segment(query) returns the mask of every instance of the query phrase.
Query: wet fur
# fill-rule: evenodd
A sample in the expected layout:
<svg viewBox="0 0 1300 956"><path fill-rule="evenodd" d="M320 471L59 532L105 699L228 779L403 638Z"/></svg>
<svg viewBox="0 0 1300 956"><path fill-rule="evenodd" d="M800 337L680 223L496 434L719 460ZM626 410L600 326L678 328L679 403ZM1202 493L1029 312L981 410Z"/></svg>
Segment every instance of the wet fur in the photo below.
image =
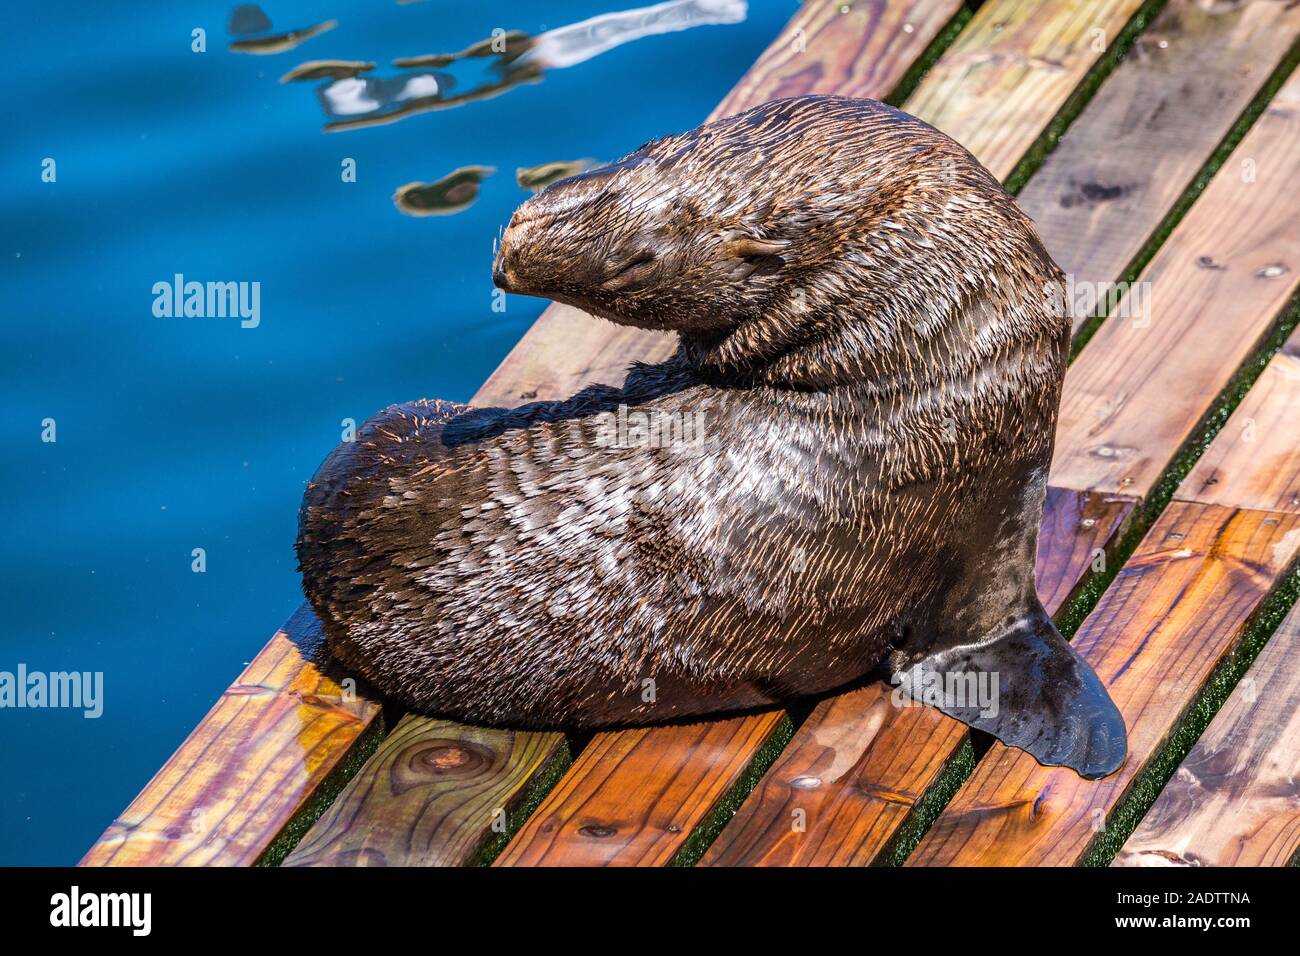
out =
<svg viewBox="0 0 1300 956"><path fill-rule="evenodd" d="M506 410L419 401L381 411L324 462L303 499L298 552L306 590L337 656L387 693L419 709L478 723L579 727L638 723L767 704L844 685L887 659L897 669L923 657L935 641L993 635L1034 606L1034 555L1070 329L1064 304L1045 291L1062 279L1024 214L968 152L924 123L874 101L805 96L776 102L648 145L610 167L560 181L521 206L505 235L495 268L499 286L567 302L619 323L678 331L680 348L665 364L634 367L622 389L593 387L569 399ZM704 416L698 447L611 447L601 439L620 404L634 411Z"/></svg>

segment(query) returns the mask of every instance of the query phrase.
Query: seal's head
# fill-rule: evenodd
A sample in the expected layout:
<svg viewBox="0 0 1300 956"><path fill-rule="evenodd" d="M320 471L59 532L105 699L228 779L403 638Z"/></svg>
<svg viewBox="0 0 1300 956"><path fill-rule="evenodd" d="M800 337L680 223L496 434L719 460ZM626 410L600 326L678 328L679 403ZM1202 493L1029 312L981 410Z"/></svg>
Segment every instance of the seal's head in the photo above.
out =
<svg viewBox="0 0 1300 956"><path fill-rule="evenodd" d="M1026 231L1004 226L1024 219L997 183L962 147L921 121L874 101L818 96L777 100L685 133L652 141L612 165L560 180L519 207L502 238L494 268L494 281L503 290L552 298L626 325L678 331L685 338L717 344L760 315L768 327L757 336L769 344L814 316L862 312L863 306L890 300L902 311L950 309L969 278L987 273L980 256L1011 258L1018 250L991 250L987 237ZM915 276L936 276L927 289Z"/></svg>
<svg viewBox="0 0 1300 956"><path fill-rule="evenodd" d="M754 193L729 165L716 163L715 137L707 129L653 141L614 164L560 180L522 205L515 213L500 245L493 277L500 289L555 299L621 323L647 328L689 331L724 327L749 311L778 284L790 240L773 232L772 203L754 202Z"/></svg>

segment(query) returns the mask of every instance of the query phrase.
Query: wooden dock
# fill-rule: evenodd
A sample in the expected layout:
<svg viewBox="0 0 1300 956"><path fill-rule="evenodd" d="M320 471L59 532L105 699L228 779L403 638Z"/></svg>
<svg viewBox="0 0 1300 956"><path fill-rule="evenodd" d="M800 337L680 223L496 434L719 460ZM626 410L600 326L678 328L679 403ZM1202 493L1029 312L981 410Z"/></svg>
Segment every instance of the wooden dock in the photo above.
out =
<svg viewBox="0 0 1300 956"><path fill-rule="evenodd" d="M772 711L714 721L594 734L589 739L471 727L393 710L334 668L306 605L279 630L147 786L86 854L82 865L859 865L1288 865L1300 851L1300 662L1300 570L1300 331L1300 115L1300 5L1257 0L1212 5L1190 0L988 0L973 12L958 0L809 0L713 115L726 115L775 97L818 92L887 99L954 136L1017 193L1053 255L1079 288L1127 282L1111 313L1076 322L1078 352L1067 374L1038 560L1039 595L1108 687L1129 726L1130 756L1118 773L1092 782L985 739L933 709L892 707L889 687L871 686L819 701L807 715ZM551 305L472 400L493 406L564 397L592 382L618 384L629 362L665 359L671 338L593 321L567 306Z"/></svg>

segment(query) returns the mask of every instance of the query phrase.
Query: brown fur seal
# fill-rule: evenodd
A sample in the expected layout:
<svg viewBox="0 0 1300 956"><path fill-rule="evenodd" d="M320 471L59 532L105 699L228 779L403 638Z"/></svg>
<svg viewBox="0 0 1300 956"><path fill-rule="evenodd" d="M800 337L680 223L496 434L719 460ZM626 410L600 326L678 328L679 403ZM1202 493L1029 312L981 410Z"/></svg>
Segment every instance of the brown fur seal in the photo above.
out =
<svg viewBox="0 0 1300 956"><path fill-rule="evenodd" d="M416 708L477 723L581 727L635 723L769 704L846 685L885 661L910 694L1037 757L1097 777L1118 768L1127 750L1123 720L1095 675L1059 635L1034 593L1034 559L1070 326L1064 302L1045 292L1062 279L1021 210L968 152L926 124L874 101L807 96L778 101L646 145L615 164L559 181L518 208L501 242L494 279L505 290L549 297L623 324L677 331L681 347L665 364L633 367L624 388L592 387L563 402L540 402L509 411L423 401L384 410L328 458L306 492L297 547L305 586L336 654L388 693ZM993 701L953 693L967 677L993 681Z"/></svg>

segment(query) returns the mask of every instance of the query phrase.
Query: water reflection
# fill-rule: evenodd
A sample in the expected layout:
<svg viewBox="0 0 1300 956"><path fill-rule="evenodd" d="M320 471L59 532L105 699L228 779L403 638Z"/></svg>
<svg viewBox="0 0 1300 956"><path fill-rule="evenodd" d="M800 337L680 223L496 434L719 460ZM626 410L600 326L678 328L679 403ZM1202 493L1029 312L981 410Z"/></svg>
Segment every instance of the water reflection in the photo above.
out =
<svg viewBox="0 0 1300 956"><path fill-rule="evenodd" d="M415 216L449 215L462 211L474 202L479 193L479 184L487 177L495 173L495 168L484 166L465 166L433 183L412 182L398 188L393 197L394 204L404 213Z"/></svg>
<svg viewBox="0 0 1300 956"><path fill-rule="evenodd" d="M259 7L253 4L244 4L236 7L232 10L228 20L228 32L233 35L238 35L258 33L271 30L272 25L270 19Z"/></svg>
<svg viewBox="0 0 1300 956"><path fill-rule="evenodd" d="M383 79L372 77L352 77L339 80L321 87L317 93L327 115L334 117L360 116L361 120L332 122L325 127L327 131L355 126L381 125L426 108L433 109L450 102L445 94L455 86L455 78L446 74L424 72Z"/></svg>
<svg viewBox="0 0 1300 956"><path fill-rule="evenodd" d="M520 31L493 30L491 35L457 52L424 54L395 58L391 64L401 72L391 76L373 76L374 61L329 59L305 61L280 77L280 83L321 81L315 92L327 119L324 131L333 132L389 124L419 113L447 109L500 95L522 84L539 82L547 70L569 68L636 39L700 26L740 23L748 14L748 0L668 0L654 5L604 14L533 36ZM452 215L469 207L478 196L480 183L496 171L490 166L465 166L432 183L412 182L398 188L392 198L399 211L412 216ZM333 18L300 30L271 35L271 19L254 4L235 6L228 19L232 52L268 55L287 51L338 25ZM516 181L522 189L536 192L558 180L595 167L593 159L553 161L516 170Z"/></svg>
<svg viewBox="0 0 1300 956"><path fill-rule="evenodd" d="M376 63L367 61L324 60L307 61L280 77L281 83L305 80L314 80L330 78L337 79L356 77L359 73L369 72L375 69Z"/></svg>
<svg viewBox="0 0 1300 956"><path fill-rule="evenodd" d="M337 20L331 19L305 28L269 36L236 40L231 42L228 48L233 52L261 55L276 54L289 51L311 38L334 29L337 25ZM235 22L235 14L232 12L231 23Z"/></svg>
<svg viewBox="0 0 1300 956"><path fill-rule="evenodd" d="M534 36L518 31L494 30L492 35L455 53L435 53L397 58L392 64L399 69L452 68L468 73L477 68L479 76L466 78L463 91L450 94L452 75L426 72L385 78L347 76L321 88L318 96L330 121L323 127L330 132L392 123L416 114L455 107L501 94L521 84L538 82L546 70L571 67L633 40L698 26L739 23L748 15L747 0L670 0L656 5L605 14Z"/></svg>
<svg viewBox="0 0 1300 956"><path fill-rule="evenodd" d="M463 60L495 58L504 63L509 63L528 50L534 41L529 35L521 31L508 31L496 29L492 35L466 48L458 53L446 54L432 54L394 59L393 65L402 68L429 66L436 67L446 67Z"/></svg>
<svg viewBox="0 0 1300 956"><path fill-rule="evenodd" d="M524 168L518 168L516 172L516 181L521 188L534 192L538 192L555 181L593 168L597 165L596 161L588 159L565 161L555 161Z"/></svg>
<svg viewBox="0 0 1300 956"><path fill-rule="evenodd" d="M573 66L625 43L648 36L678 31L701 25L718 25L742 22L747 14L747 0L671 0L649 7L605 14L568 26L549 31L538 36L534 44L524 57L549 68L563 68Z"/></svg>
<svg viewBox="0 0 1300 956"><path fill-rule="evenodd" d="M400 76L386 80L363 79L366 89L331 84L320 91L320 97L328 115L341 115L343 110L357 107L368 101L374 104L372 108L358 111L369 114L327 123L323 130L330 132L388 124L419 113L446 109L497 96L522 83L540 81L542 71L533 65L506 71L501 77L470 88L464 92L448 96L444 93L454 85L452 77L431 73ZM357 80L343 80L343 84L355 84ZM396 95L384 92L397 89ZM408 81L414 81L414 87L408 86Z"/></svg>

